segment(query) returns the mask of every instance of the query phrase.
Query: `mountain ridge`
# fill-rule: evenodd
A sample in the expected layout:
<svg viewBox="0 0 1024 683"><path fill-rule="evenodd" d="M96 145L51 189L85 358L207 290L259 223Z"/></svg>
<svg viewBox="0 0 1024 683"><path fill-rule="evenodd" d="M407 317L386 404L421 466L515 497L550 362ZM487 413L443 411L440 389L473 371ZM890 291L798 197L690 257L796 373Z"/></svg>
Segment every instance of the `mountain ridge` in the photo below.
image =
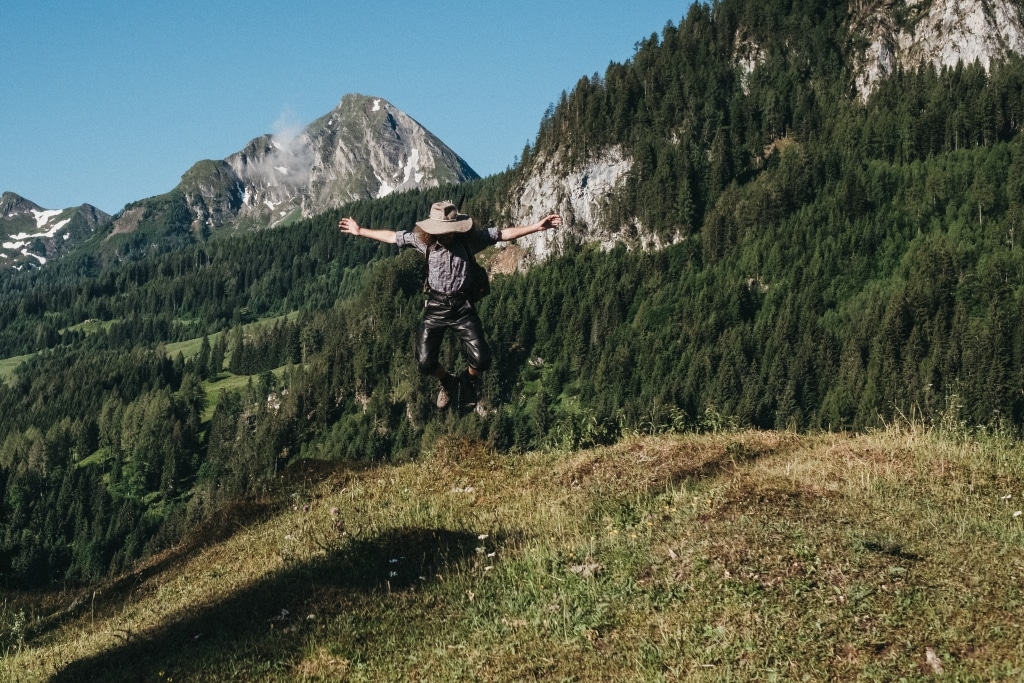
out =
<svg viewBox="0 0 1024 683"><path fill-rule="evenodd" d="M0 198L0 266L17 270L45 265L50 258L58 257L75 249L92 236L96 229L111 219L110 215L89 204L57 210L48 210L14 192L4 192Z"/></svg>
<svg viewBox="0 0 1024 683"><path fill-rule="evenodd" d="M204 236L226 227L269 228L299 218L306 218L354 200L385 197L392 192L427 188L479 178L473 169L457 154L415 120L383 98L348 93L335 109L300 130L261 135L221 161L201 160L188 170L172 193L180 193L189 214L191 232ZM153 203L145 200L131 204L114 222L112 234L133 233L141 222L135 209Z"/></svg>

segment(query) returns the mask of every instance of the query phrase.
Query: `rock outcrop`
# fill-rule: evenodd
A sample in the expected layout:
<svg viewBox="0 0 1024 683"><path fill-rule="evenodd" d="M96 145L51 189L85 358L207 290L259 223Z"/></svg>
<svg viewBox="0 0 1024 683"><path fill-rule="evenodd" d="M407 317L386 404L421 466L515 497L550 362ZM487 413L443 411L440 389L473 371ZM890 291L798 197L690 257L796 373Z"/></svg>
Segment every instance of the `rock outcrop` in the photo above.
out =
<svg viewBox="0 0 1024 683"><path fill-rule="evenodd" d="M854 37L866 39L868 45L862 54L855 55L856 88L859 97L866 101L876 84L899 68L916 68L930 63L938 69L977 62L987 69L993 60L1001 58L1011 52L1024 53L1024 26L1020 5L1009 0L867 0L851 3L851 32Z"/></svg>

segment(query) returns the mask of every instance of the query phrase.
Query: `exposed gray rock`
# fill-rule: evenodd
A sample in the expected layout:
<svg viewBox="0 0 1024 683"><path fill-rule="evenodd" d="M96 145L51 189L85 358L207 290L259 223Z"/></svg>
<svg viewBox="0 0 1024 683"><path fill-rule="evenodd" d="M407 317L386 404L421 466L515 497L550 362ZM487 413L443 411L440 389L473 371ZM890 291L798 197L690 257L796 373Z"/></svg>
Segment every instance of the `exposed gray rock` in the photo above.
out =
<svg viewBox="0 0 1024 683"><path fill-rule="evenodd" d="M184 193L197 227L215 228L234 223L269 228L291 218L309 217L357 199L379 198L394 192L461 182L479 177L458 155L416 121L381 98L352 94L344 96L337 108L300 131L260 136L222 162L203 161L188 172L179 187Z"/></svg>
<svg viewBox="0 0 1024 683"><path fill-rule="evenodd" d="M610 246L623 237L622 226L609 225L603 217L604 205L622 182L632 165L632 161L619 147L609 149L575 170L565 171L558 159L539 159L532 164L533 172L527 175L522 183L513 188L509 211L513 223L519 225L534 223L550 213L560 213L565 221L563 227L556 231L544 231L518 240L518 246L523 252L519 267L546 259L568 240L587 242L598 242ZM649 240L639 235L637 243L647 247Z"/></svg>
<svg viewBox="0 0 1024 683"><path fill-rule="evenodd" d="M978 61L985 67L1011 53L1024 53L1024 11L1015 0L853 0L850 5L849 32L851 45L866 44L866 49L849 56L854 66L858 96L865 101L877 83L899 68L911 69L930 63L939 68ZM540 233L517 241L514 264L502 263L505 268L523 267L557 253L559 245L570 239L600 243L607 248L620 241L637 248L658 248L665 242L634 222L627 225L611 225L602 209L604 200L620 186L632 166L632 160L618 147L594 153L586 163L568 172L557 157L531 160L523 181L517 184L508 200L508 212L516 224L531 223L550 211L558 211L568 219L562 231ZM733 38L732 59L744 90L751 74L766 60L766 50L753 39L754 31L741 25Z"/></svg>
<svg viewBox="0 0 1024 683"><path fill-rule="evenodd" d="M993 61L1013 52L1024 53L1024 25L1020 5L1010 0L862 0L851 4L851 33L867 39L868 46L861 55L855 56L857 89L860 99L866 100L877 83L899 68L909 69L931 64L937 68L954 67L961 61L966 65L979 61L987 70Z"/></svg>

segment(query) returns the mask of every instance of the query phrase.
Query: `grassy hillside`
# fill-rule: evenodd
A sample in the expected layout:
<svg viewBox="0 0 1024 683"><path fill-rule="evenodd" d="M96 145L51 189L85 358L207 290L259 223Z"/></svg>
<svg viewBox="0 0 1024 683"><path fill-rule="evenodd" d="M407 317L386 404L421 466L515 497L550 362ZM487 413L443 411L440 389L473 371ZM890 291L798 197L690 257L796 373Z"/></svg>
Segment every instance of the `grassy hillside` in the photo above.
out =
<svg viewBox="0 0 1024 683"><path fill-rule="evenodd" d="M857 436L751 432L635 438L594 450L499 456L471 442L442 439L434 452L414 462L357 470L309 462L290 468L285 489L291 498L240 508L179 546L90 593L7 596L1 613L5 653L0 674L7 681L450 680L924 680L940 671L957 680L1002 680L1024 676L1024 645L1020 639L1024 532L1024 469L1018 448L992 437L954 438L908 428Z"/></svg>
<svg viewBox="0 0 1024 683"><path fill-rule="evenodd" d="M19 365L34 354L26 355L3 359L0 359L0 381L8 382L14 372Z"/></svg>

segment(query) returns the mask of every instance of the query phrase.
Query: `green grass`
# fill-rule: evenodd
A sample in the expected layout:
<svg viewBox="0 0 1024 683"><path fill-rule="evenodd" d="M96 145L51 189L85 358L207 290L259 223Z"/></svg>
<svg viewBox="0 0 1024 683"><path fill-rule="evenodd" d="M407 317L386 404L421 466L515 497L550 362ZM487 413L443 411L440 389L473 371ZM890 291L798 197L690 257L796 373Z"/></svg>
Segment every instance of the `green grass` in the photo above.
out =
<svg viewBox="0 0 1024 683"><path fill-rule="evenodd" d="M743 432L712 435L631 439L605 449L503 456L472 443L446 439L419 461L359 471L317 462L292 467L275 515L255 514L250 506L237 509L230 539L208 544L203 531L129 575L87 591L8 597L0 614L10 635L0 674L10 681L145 680L377 681L382 680L584 681L927 680L938 675L960 681L1020 680L1024 675L1024 642L1019 638L1024 599L1024 515L1024 466L1018 445L994 440L949 439L910 429L858 436Z"/></svg>
<svg viewBox="0 0 1024 683"><path fill-rule="evenodd" d="M178 342L169 343L164 346L168 356L172 358L180 351L186 359L197 356L201 347L202 337ZM34 353L0 360L0 380L8 381L21 363L35 355ZM264 326L272 325L282 320L294 321L300 313L295 311L282 316L260 319L243 327L247 333ZM67 328L67 330L84 330L87 334L103 329L109 329L114 321L89 320ZM216 344L221 333L212 333L208 338L211 347ZM228 349L226 360L230 360L230 349Z"/></svg>
<svg viewBox="0 0 1024 683"><path fill-rule="evenodd" d="M6 382L10 380L17 368L23 362L30 358L35 354L30 354L4 359L0 359L0 379Z"/></svg>
<svg viewBox="0 0 1024 683"><path fill-rule="evenodd" d="M178 342L167 343L164 347L168 356L172 358L181 352L186 359L193 358L198 355L201 347L202 337ZM35 355L34 353L0 360L0 381L9 381L20 364ZM285 315L262 319L244 326L245 332L250 332L261 327L274 324L281 320L294 320L299 316L299 312L292 312ZM84 330L87 334L101 329L108 329L114 321L105 321L90 320L68 328L66 330ZM208 339L211 346L215 345L222 333L217 332L209 335ZM226 385L222 386L218 384L213 387L217 398ZM228 349L225 360L230 361L230 349ZM244 386L244 379L239 386ZM230 388L238 387L237 383Z"/></svg>
<svg viewBox="0 0 1024 683"><path fill-rule="evenodd" d="M0 359L0 380L5 381L9 381L20 364L35 355L34 353L4 359ZM108 329L112 323L93 320L88 320L60 331L83 330L88 334L96 331L100 329Z"/></svg>
<svg viewBox="0 0 1024 683"><path fill-rule="evenodd" d="M110 456L109 448L104 447L99 449L88 456L80 460L77 464L78 467L87 467L95 465L100 465L106 462Z"/></svg>
<svg viewBox="0 0 1024 683"><path fill-rule="evenodd" d="M212 382L202 382L207 396L207 406L202 417L204 423L210 420L223 393L244 388L251 381L255 383L258 379L259 375L234 375L223 371L217 380ZM271 371L276 377L281 377L287 366L281 366Z"/></svg>
<svg viewBox="0 0 1024 683"><path fill-rule="evenodd" d="M100 330L109 330L115 321L102 321L94 319L90 319L64 329L61 333L68 331L82 331L86 334L94 333Z"/></svg>
<svg viewBox="0 0 1024 683"><path fill-rule="evenodd" d="M172 358L180 351L186 359L192 358L198 355L202 342L202 336L193 339L165 344L167 355ZM284 315L270 318L264 318L243 326L244 334L250 334L261 327L272 326L278 322L284 320L293 321L298 317L299 313L295 311ZM215 346L222 332L209 334L208 340L211 347ZM230 360L230 347L226 355L226 360Z"/></svg>
<svg viewBox="0 0 1024 683"><path fill-rule="evenodd" d="M180 352L186 360L198 356L202 343L202 337L198 338L165 344L164 347L168 357L173 358ZM221 333L214 333L207 338L211 348L216 344Z"/></svg>

